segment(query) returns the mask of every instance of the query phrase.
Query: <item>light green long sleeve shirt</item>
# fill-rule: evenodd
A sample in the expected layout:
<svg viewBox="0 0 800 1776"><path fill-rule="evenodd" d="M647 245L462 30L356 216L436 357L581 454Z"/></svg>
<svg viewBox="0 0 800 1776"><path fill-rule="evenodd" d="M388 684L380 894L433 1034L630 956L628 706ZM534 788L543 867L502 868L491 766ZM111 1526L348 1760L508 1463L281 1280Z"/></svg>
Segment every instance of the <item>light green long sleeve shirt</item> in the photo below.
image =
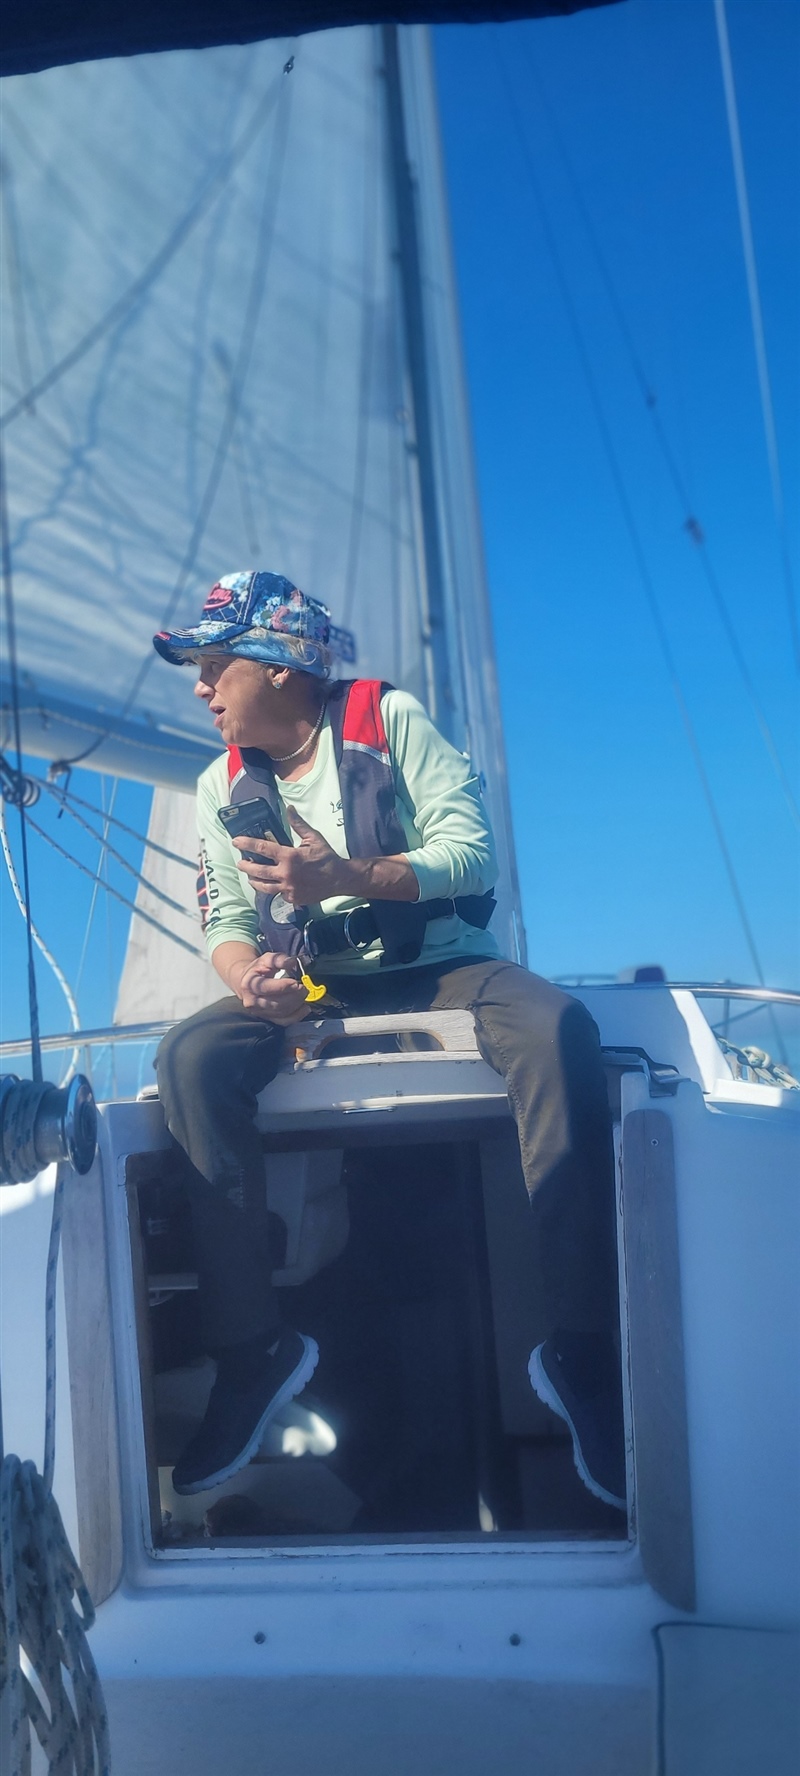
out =
<svg viewBox="0 0 800 1776"><path fill-rule="evenodd" d="M442 738L419 702L407 692L392 689L381 698L381 710L393 766L397 813L407 841L406 856L419 882L419 900L483 894L495 884L497 868L494 843L476 777L467 758ZM197 804L199 837L209 900L206 941L211 955L219 944L233 940L256 944L258 925L254 891L237 864L239 856L217 817L217 810L230 801L227 755L222 755L205 770L198 781ZM341 857L348 857L339 781L330 722L326 715L313 766L303 777L289 783L275 777L282 804L293 806ZM417 967L462 957L499 955L498 944L489 931L477 930L456 916L430 921ZM314 972L321 977L370 972L379 966L383 947L378 941L366 950L317 959ZM336 895L309 909L312 916L342 912L364 902Z"/></svg>

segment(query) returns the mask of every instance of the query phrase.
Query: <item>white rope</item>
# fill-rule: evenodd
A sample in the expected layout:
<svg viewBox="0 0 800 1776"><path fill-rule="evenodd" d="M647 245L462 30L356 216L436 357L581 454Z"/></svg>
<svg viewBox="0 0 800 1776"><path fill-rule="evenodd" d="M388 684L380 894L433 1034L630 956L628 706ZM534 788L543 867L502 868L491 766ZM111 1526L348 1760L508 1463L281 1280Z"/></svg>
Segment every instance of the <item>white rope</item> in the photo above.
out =
<svg viewBox="0 0 800 1776"><path fill-rule="evenodd" d="M785 1065L773 1060L768 1052L756 1046L737 1046L718 1034L717 1042L731 1064L734 1076L747 1082L775 1085L788 1090L800 1090L800 1083Z"/></svg>
<svg viewBox="0 0 800 1776"><path fill-rule="evenodd" d="M35 925L31 922L31 930L34 941L50 967L64 995L69 1012L72 1030L80 1031L80 1018L77 1004L69 984L60 966L41 937ZM27 909L17 876L9 844L5 818L5 804L0 796L0 841L12 890L23 920L27 919ZM61 1081L62 1086L69 1082L79 1063L80 1047L76 1046L72 1051L67 1071Z"/></svg>

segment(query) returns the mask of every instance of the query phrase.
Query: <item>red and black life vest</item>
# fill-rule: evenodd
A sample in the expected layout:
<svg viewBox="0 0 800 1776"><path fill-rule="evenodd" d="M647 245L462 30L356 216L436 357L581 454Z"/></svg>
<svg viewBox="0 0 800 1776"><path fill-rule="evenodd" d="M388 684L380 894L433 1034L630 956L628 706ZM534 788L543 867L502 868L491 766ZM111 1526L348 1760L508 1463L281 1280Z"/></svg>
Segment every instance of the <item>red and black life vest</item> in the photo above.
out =
<svg viewBox="0 0 800 1776"><path fill-rule="evenodd" d="M398 855L407 852L407 839L396 810L394 772L380 707L381 697L393 687L379 680L338 681L328 690L327 703L340 786L345 837L350 858ZM452 910L470 924L485 930L496 904L492 893L479 896L463 896L446 903L369 902L383 946L383 963L411 963L419 957L430 915L442 917ZM269 755L258 749L230 747L228 761L231 802L245 801L259 795L265 798L285 832L283 807ZM294 955L303 950L303 927L309 915L307 909L296 909L289 924L273 915L277 909L283 916L288 910L285 903L275 910L276 896L256 894L261 947Z"/></svg>

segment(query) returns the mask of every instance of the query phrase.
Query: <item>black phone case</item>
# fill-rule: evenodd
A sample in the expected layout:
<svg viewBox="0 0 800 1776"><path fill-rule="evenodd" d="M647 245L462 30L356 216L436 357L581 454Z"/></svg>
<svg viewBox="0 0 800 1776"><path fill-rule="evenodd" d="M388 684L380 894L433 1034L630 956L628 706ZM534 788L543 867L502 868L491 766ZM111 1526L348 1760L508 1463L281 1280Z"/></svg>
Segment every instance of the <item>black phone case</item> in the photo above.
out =
<svg viewBox="0 0 800 1776"><path fill-rule="evenodd" d="M261 797L246 803L228 805L218 810L218 817L230 838L245 837L262 838L270 835L279 844L286 846L287 839L266 799ZM257 856L250 855L252 861L260 861Z"/></svg>

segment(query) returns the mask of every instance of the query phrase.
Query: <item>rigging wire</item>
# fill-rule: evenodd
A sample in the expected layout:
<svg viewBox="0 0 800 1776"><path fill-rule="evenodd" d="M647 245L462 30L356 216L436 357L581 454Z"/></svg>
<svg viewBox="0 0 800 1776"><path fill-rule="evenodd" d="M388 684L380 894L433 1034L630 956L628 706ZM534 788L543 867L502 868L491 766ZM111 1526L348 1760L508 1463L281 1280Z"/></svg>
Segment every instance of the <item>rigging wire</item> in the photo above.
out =
<svg viewBox="0 0 800 1776"><path fill-rule="evenodd" d="M563 163L574 201L582 220L613 313L625 346L670 479L684 514L683 527L697 554L774 771L794 824L800 831L800 812L769 721L761 703L708 548L704 530L694 511L687 487L660 413L657 395L645 370L614 280L579 182L553 107L544 88L528 43L524 41L525 58L541 104Z"/></svg>
<svg viewBox="0 0 800 1776"><path fill-rule="evenodd" d="M583 333L563 266L522 122L515 94L495 40L497 61L515 124L540 224L548 249L609 468L638 571L640 581L711 820L748 950L760 984L765 985L762 963L693 722L687 704L613 440L598 390Z"/></svg>
<svg viewBox="0 0 800 1776"><path fill-rule="evenodd" d="M70 350L0 415L0 429L4 429L59 381L135 306L164 270L207 209L227 185L235 169L259 135L277 103L283 79L281 74L269 87L254 115L228 153L224 155L144 270Z"/></svg>
<svg viewBox="0 0 800 1776"><path fill-rule="evenodd" d="M175 933L155 919L66 849L28 814L27 819L30 826L43 840L63 858L74 865L78 870L94 882L98 882L108 894L125 906L138 917L150 925L161 934L196 958L202 954L199 949Z"/></svg>
<svg viewBox="0 0 800 1776"><path fill-rule="evenodd" d="M75 997L60 966L41 936L35 924L31 921L31 931L33 940L50 967L66 1000L72 1029L77 1033L80 1029L80 1018ZM27 904L20 887L11 851L6 825L4 800L0 795L0 842L13 894L22 917L27 923ZM61 1086L66 1085L79 1064L80 1047L76 1046L72 1052L66 1073L60 1082Z"/></svg>
<svg viewBox="0 0 800 1776"><path fill-rule="evenodd" d="M755 251L730 45L724 0L714 0L714 7L745 268L762 414L789 623L796 666L800 671L800 631L789 545L778 444Z"/></svg>
<svg viewBox="0 0 800 1776"><path fill-rule="evenodd" d="M165 904L172 910L193 919L195 914L188 912L186 907L159 888L144 876L143 872L133 864L105 838L93 828L91 824L66 801L62 799L62 807L80 827L101 843L103 861L109 856L135 878L150 893Z"/></svg>
<svg viewBox="0 0 800 1776"><path fill-rule="evenodd" d="M105 899L105 927L107 974L109 985L113 981L115 973L114 962L114 950L112 926L112 899L106 894ZM97 866L98 873L108 883L110 876L107 833L109 829L105 826L106 842L102 847ZM110 1050L110 1074L111 1094L115 1100L118 1095L117 1052L116 1045L112 1044ZM105 807L106 796L105 792L106 780L104 775L101 779L101 802ZM119 779L115 779L110 800L113 801L118 785ZM137 887L137 900L140 891Z"/></svg>
<svg viewBox="0 0 800 1776"><path fill-rule="evenodd" d="M146 848L155 852L170 861L185 867L196 873L197 865L196 860L189 859L168 849L127 824L112 812L113 803L109 810L98 809L96 805L79 796L75 791L62 784L30 774L27 780L36 784L65 803L72 802L106 822L115 826L129 836L141 842Z"/></svg>
<svg viewBox="0 0 800 1776"><path fill-rule="evenodd" d="M729 1028L738 1023L754 1017L763 1011L768 1010L770 1005L770 1001L765 1001L748 1006L746 1010L737 1013L732 1016L728 1010L723 1018L710 1026L715 1034L720 1030L724 1035Z"/></svg>
<svg viewBox="0 0 800 1776"><path fill-rule="evenodd" d="M100 885L100 878L109 828L120 780L114 777L109 800L109 810L105 813L100 853L97 866L97 879L93 885L76 980L76 995L80 990L98 898Z"/></svg>
<svg viewBox="0 0 800 1776"><path fill-rule="evenodd" d="M275 229L275 223L285 163L292 89L289 84L287 101L278 111L266 176L249 289L238 350L222 421L206 483L178 576L162 617L162 627L167 628L189 581L212 511L239 412L262 305ZM142 662L116 719L124 719L130 712L157 656L152 649ZM107 726L85 750L71 758L58 761L59 768L69 768L92 756L111 731ZM292 71L294 60L292 56L285 66L281 80Z"/></svg>
<svg viewBox="0 0 800 1776"><path fill-rule="evenodd" d="M17 765L17 778L20 785L23 777L19 685L12 568L6 482L5 454L0 439L0 564L11 682L13 731ZM25 909L29 1014L32 1077L35 1084L43 1083L38 1000L33 943L27 837L27 815L24 792L17 797L20 821L23 885Z"/></svg>

